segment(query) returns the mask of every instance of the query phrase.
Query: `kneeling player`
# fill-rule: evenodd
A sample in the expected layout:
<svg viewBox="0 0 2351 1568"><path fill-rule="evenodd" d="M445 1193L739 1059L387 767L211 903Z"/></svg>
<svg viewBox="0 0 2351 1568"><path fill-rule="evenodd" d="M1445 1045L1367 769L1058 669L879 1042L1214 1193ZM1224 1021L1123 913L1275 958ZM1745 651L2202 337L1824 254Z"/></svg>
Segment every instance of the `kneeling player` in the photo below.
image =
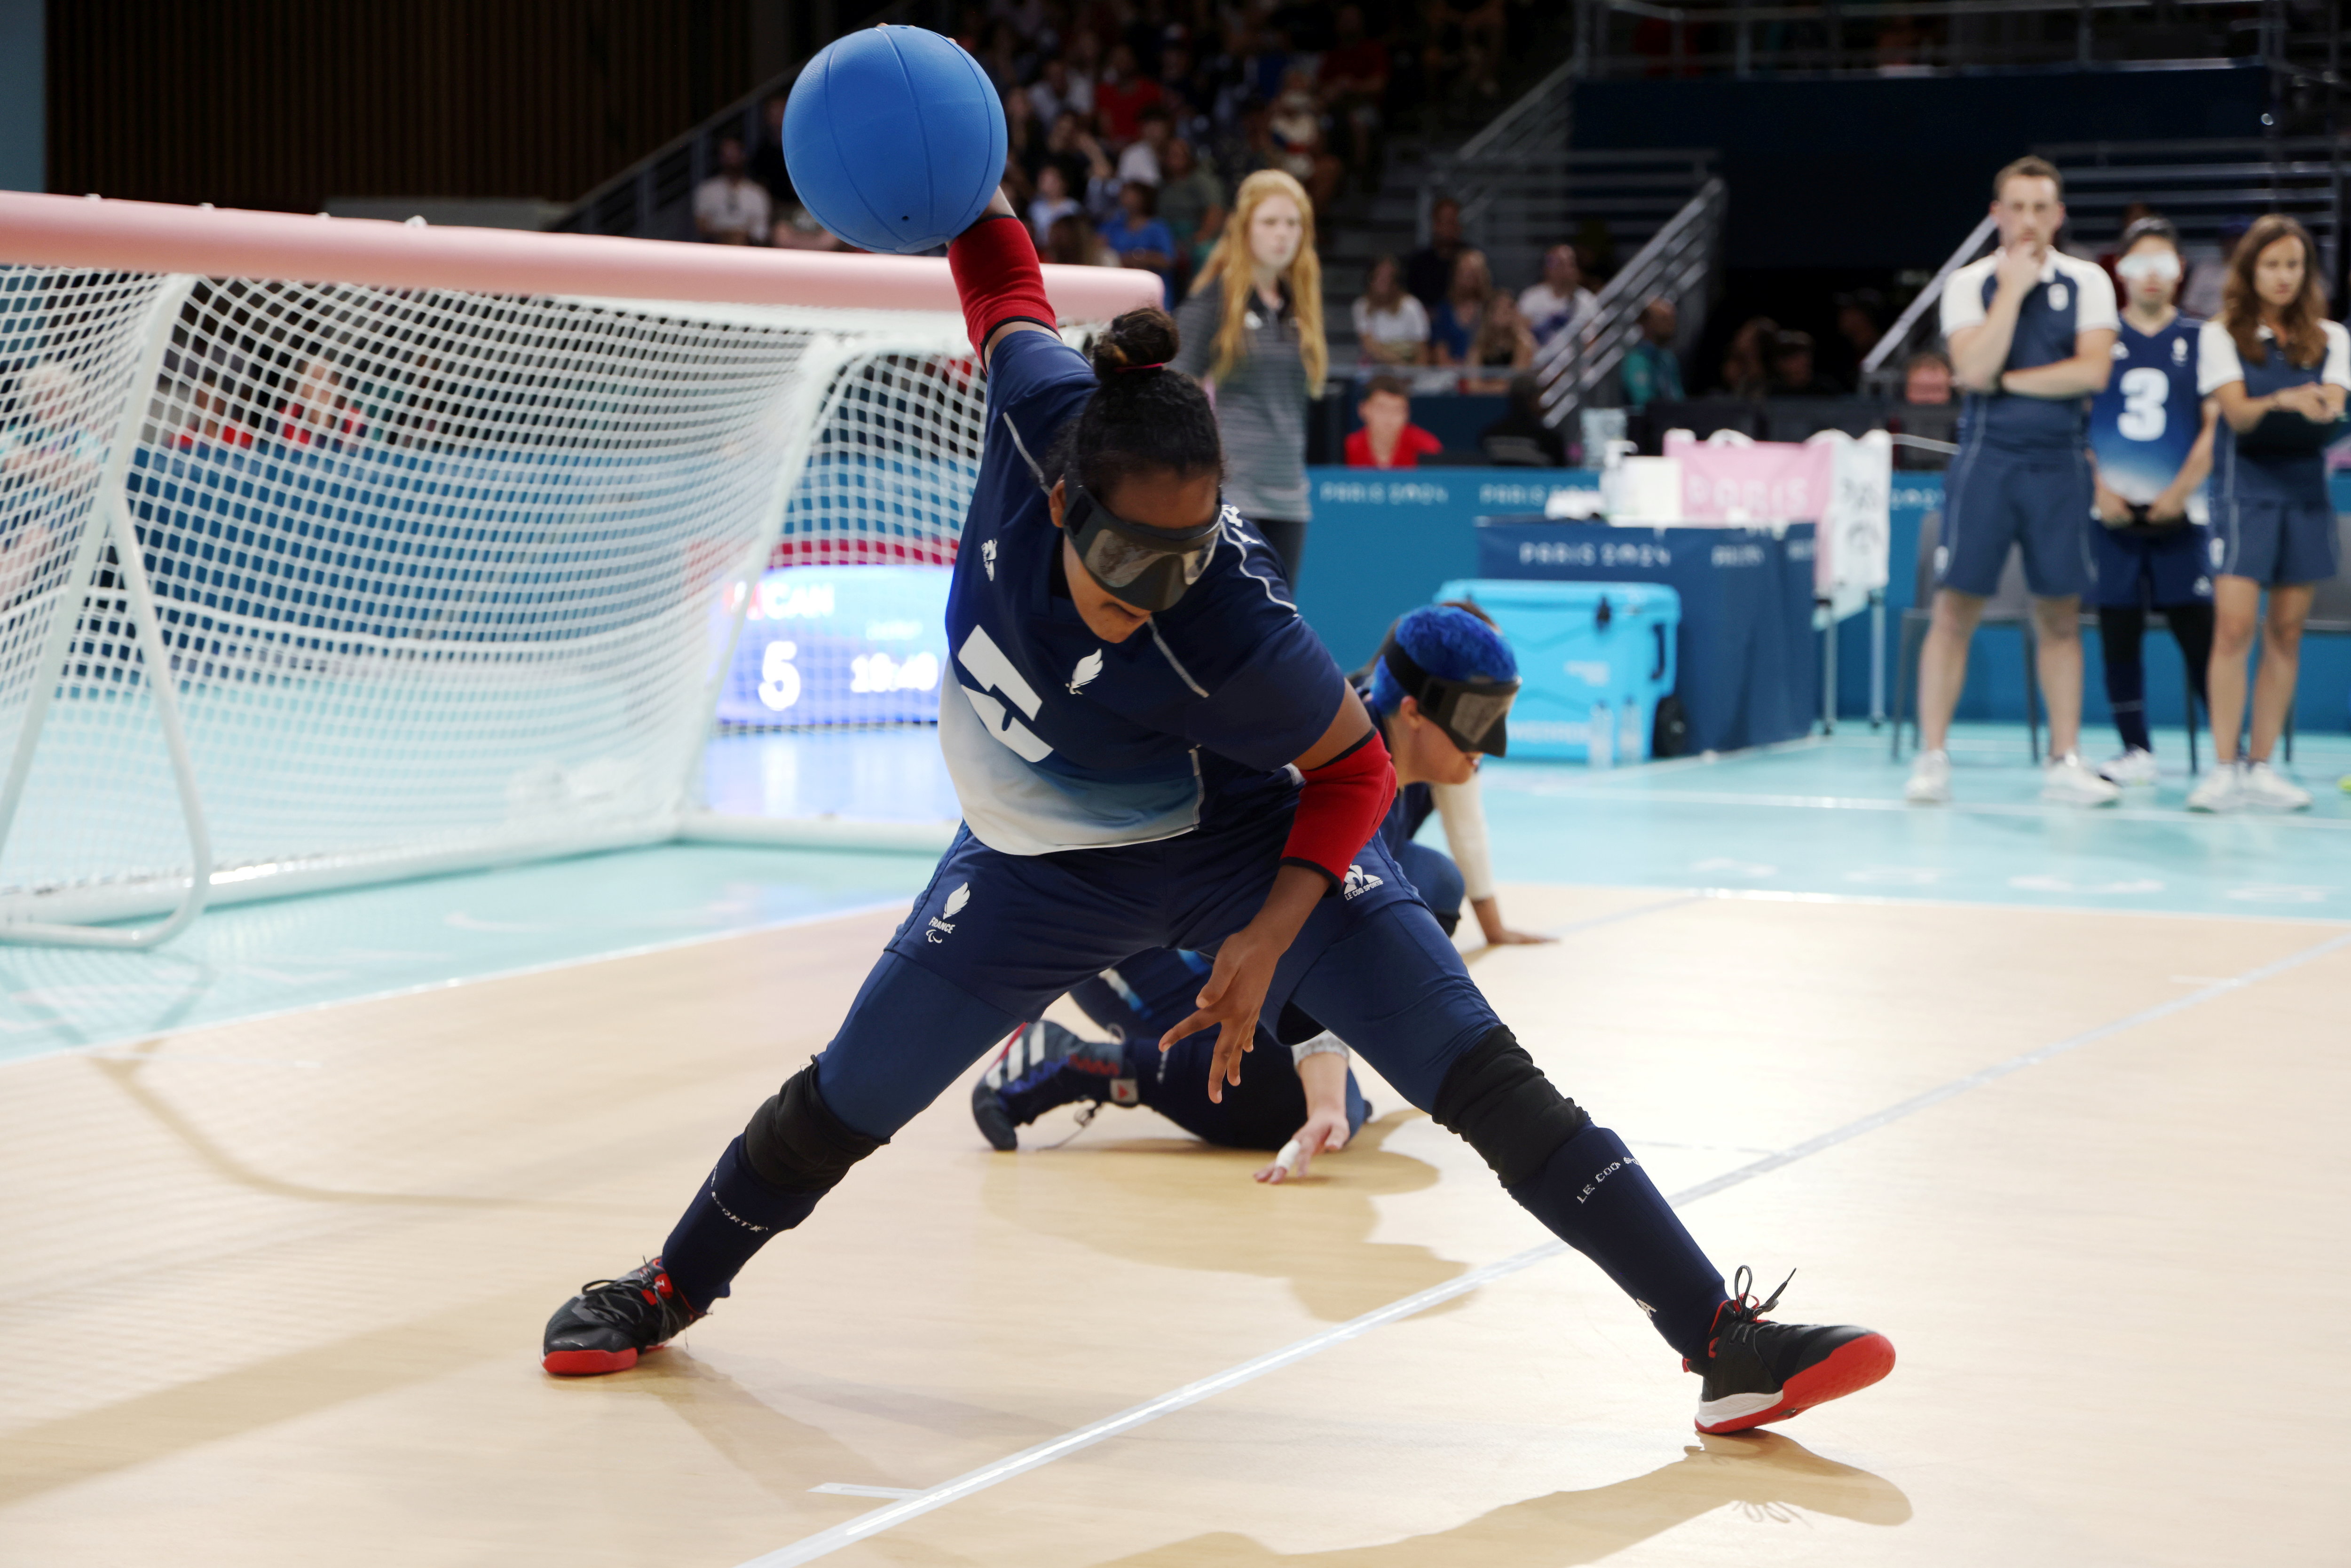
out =
<svg viewBox="0 0 2351 1568"><path fill-rule="evenodd" d="M1213 1102L1207 1093L1215 1040L1204 1030L1163 1051L1156 1041L1192 1010L1212 964L1204 956L1164 950L1139 956L1073 988L1070 997L1111 1039L1090 1041L1050 1021L1019 1030L973 1087L974 1119L995 1148L1015 1149L1018 1127L1069 1103L1147 1105L1210 1145L1282 1151L1285 1157L1256 1172L1260 1182L1307 1174L1313 1155L1340 1149L1368 1114L1342 1041L1291 1006L1275 1031L1261 1027L1241 1081ZM1467 900L1492 945L1547 942L1506 926L1495 894L1475 770L1483 754L1502 755L1508 737L1500 717L1473 741L1444 721L1460 700L1516 688L1516 659L1499 632L1475 605L1456 603L1417 609L1399 620L1374 662L1351 677L1393 758L1398 788L1379 837L1447 935L1455 933ZM1441 811L1455 860L1415 839L1429 817Z"/></svg>
<svg viewBox="0 0 2351 1568"><path fill-rule="evenodd" d="M1177 347L1173 321L1156 309L1120 317L1087 360L1061 342L1028 232L1002 196L949 249L971 337L989 362L987 434L964 538L956 564L946 615L955 680L942 695L940 734L966 824L823 1052L762 1105L709 1172L653 1261L582 1289L547 1324L542 1365L563 1375L621 1370L710 1309L764 1243L805 1220L826 1193L1020 1022L1100 970L1157 946L1216 954L1198 1007L1167 1038L1217 1029L1212 1099L1235 1079L1259 1018L1292 1002L1348 1041L1397 1092L1478 1148L1510 1197L1611 1276L1704 1381L1698 1422L1704 1431L1743 1430L1857 1390L1891 1370L1891 1343L1867 1329L1775 1324L1742 1292L1736 1298L1623 1141L1552 1086L1484 1000L1454 948L1377 836L1395 789L1387 750L1364 708L1287 596L1278 561L1260 535L1219 500L1222 457L1215 417L1198 383L1165 368ZM1447 722L1481 735L1508 697L1465 693Z"/></svg>

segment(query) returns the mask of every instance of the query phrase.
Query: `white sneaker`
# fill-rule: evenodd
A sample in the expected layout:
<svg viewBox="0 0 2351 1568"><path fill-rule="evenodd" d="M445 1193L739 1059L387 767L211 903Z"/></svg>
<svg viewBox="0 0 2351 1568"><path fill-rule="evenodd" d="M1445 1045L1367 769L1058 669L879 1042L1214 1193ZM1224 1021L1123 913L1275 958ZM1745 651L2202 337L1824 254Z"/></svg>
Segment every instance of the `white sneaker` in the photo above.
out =
<svg viewBox="0 0 2351 1568"><path fill-rule="evenodd" d="M2291 811L2307 809L2312 803L2312 795L2264 761L2255 761L2246 767L2240 783L2241 795L2246 809L2273 811Z"/></svg>
<svg viewBox="0 0 2351 1568"><path fill-rule="evenodd" d="M1905 800L1911 804L1934 805L1949 804L1951 799L1949 758L1945 750L1924 750L1917 756L1905 789Z"/></svg>
<svg viewBox="0 0 2351 1568"><path fill-rule="evenodd" d="M2085 765L2076 751L2050 759L2044 769L2041 798L2045 801L2093 807L2115 804L2121 797L2121 789Z"/></svg>
<svg viewBox="0 0 2351 1568"><path fill-rule="evenodd" d="M2098 770L2101 776L2120 787L2153 786L2159 781L2159 769L2153 753L2146 748L2130 747L2118 756L2101 765Z"/></svg>
<svg viewBox="0 0 2351 1568"><path fill-rule="evenodd" d="M2237 763L2217 764L2208 770L2189 795L2185 803L2189 811L2224 813L2244 810L2246 803L2241 791L2244 768Z"/></svg>

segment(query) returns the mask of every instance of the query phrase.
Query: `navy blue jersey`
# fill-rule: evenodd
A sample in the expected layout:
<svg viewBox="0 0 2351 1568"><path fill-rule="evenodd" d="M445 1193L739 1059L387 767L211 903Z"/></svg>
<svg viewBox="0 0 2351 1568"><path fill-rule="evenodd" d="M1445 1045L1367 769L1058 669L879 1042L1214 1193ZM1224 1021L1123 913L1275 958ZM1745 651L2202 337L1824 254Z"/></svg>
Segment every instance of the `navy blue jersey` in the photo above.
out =
<svg viewBox="0 0 2351 1568"><path fill-rule="evenodd" d="M2322 383L2351 388L2351 335L2340 322L2323 322L2326 349L2319 365L2294 366L2279 349L2267 327L2258 329L2267 351L2261 361L2244 363L2231 337L2219 320L2204 323L2199 342L2199 392L2208 395L2231 382L2242 382L2247 397L2260 398L2295 384ZM2232 430L2224 419L2216 424L2213 487L2216 499L2294 503L2331 511L2323 452L2253 452L2241 450Z"/></svg>
<svg viewBox="0 0 2351 1568"><path fill-rule="evenodd" d="M2053 251L2045 257L2041 277L2022 302L2004 370L2032 369L2073 358L2078 333L2117 327L2113 281L2097 265ZM1989 394L1970 392L1964 401L1958 439L1962 447L1984 445L2022 453L2078 453L2083 444L2085 399L2053 400L2003 392ZM1957 330L1982 323L1997 290L1998 251L1953 273L1941 298L1941 329L1947 340Z"/></svg>
<svg viewBox="0 0 2351 1568"><path fill-rule="evenodd" d="M2101 483L2126 501L2142 505L2153 502L2179 475L2200 432L2202 398L2198 383L2199 322L2182 314L2154 334L2143 333L2126 318L2121 323L2114 350L2114 374L2105 391L2093 398L2088 438ZM2188 507L2192 521L2204 522L2208 515L2202 486Z"/></svg>
<svg viewBox="0 0 2351 1568"><path fill-rule="evenodd" d="M1257 531L1228 507L1204 572L1179 601L1121 643L1106 643L1085 627L1071 600L1053 590L1062 536L1051 522L1040 460L1062 427L1078 415L1097 382L1086 360L1050 334L1018 330L998 342L990 369L984 455L951 585L946 626L957 691L941 694L939 737L967 825L984 845L1019 856L1153 841L1186 832L1215 815L1296 787L1285 766L1321 738L1341 704L1344 680L1326 650L1298 615L1276 557Z"/></svg>

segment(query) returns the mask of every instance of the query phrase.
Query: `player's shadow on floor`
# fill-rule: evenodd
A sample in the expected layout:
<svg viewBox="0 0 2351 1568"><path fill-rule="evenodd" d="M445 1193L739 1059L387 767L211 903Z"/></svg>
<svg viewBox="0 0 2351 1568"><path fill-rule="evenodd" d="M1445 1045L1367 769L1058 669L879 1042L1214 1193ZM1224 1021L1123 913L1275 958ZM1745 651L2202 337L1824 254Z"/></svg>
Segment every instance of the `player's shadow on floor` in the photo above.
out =
<svg viewBox="0 0 2351 1568"><path fill-rule="evenodd" d="M1421 1113L1399 1109L1366 1124L1343 1153L1317 1161L1309 1178L1271 1190L1252 1181L1249 1174L1270 1161L1267 1153L1216 1148L1183 1135L1111 1139L1102 1123L1071 1145L990 1160L981 1188L990 1213L1009 1224L1074 1241L1110 1255L1148 1264L1288 1280L1300 1302L1318 1319L1341 1322L1459 1275L1468 1265L1438 1257L1424 1246L1371 1241L1379 1216L1374 1199L1432 1187L1439 1174L1427 1163L1384 1149L1388 1135ZM1468 1298L1458 1298L1430 1311L1453 1311Z"/></svg>
<svg viewBox="0 0 2351 1568"><path fill-rule="evenodd" d="M1561 1491L1498 1508L1451 1530L1366 1547L1285 1555L1243 1534L1210 1533L1097 1564L1096 1568L1559 1568L1593 1563L1725 1507L1738 1508L1755 1524L1802 1523L1803 1514L1825 1515L1883 1528L1903 1524L1913 1516L1909 1500L1895 1484L1870 1472L1821 1458L1783 1436L1762 1434L1732 1437L1703 1437L1678 1460L1643 1475L1595 1489Z"/></svg>

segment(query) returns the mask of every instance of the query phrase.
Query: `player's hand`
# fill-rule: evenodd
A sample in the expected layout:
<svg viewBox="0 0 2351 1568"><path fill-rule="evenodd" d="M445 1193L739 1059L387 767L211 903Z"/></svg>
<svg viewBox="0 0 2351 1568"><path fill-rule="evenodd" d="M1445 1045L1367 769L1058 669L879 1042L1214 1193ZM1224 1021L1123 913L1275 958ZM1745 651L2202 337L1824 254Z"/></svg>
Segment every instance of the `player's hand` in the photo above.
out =
<svg viewBox="0 0 2351 1568"><path fill-rule="evenodd" d="M1295 1148L1295 1169L1284 1165L1280 1157L1254 1173L1255 1181L1275 1186L1290 1177L1306 1177L1312 1157L1318 1153L1336 1153L1348 1143L1349 1131L1346 1114L1341 1110L1314 1111L1284 1149L1285 1154Z"/></svg>
<svg viewBox="0 0 2351 1568"><path fill-rule="evenodd" d="M2103 522L2110 527L2125 526L2132 521L2131 507L2117 494L2101 484L2095 487L2095 504L2096 514Z"/></svg>
<svg viewBox="0 0 2351 1568"><path fill-rule="evenodd" d="M1221 1103L1224 1087L1239 1084L1241 1057L1253 1048L1259 1016L1286 941L1277 947L1249 926L1227 939L1217 952L1212 972L1196 998L1196 1010L1168 1031L1158 1041L1163 1052L1197 1031L1216 1026L1218 1035L1209 1071L1207 1092L1212 1103Z"/></svg>
<svg viewBox="0 0 2351 1568"><path fill-rule="evenodd" d="M2187 498L2167 490L2157 497L2148 509L2148 521L2160 525L2175 525L2186 521Z"/></svg>
<svg viewBox="0 0 2351 1568"><path fill-rule="evenodd" d="M2282 389L2273 395L2276 406L2318 423L2331 422L2331 416L2320 388L2314 384L2300 384Z"/></svg>
<svg viewBox="0 0 2351 1568"><path fill-rule="evenodd" d="M2038 242L2026 236L2003 248L1996 267L1997 287L2006 292L2022 292L2033 287L2038 281L2045 256L2045 248Z"/></svg>
<svg viewBox="0 0 2351 1568"><path fill-rule="evenodd" d="M1489 897L1472 901L1472 906L1486 943L1490 946L1541 945L1555 942L1557 938L1547 935L1521 932L1507 927L1499 915L1498 899Z"/></svg>

